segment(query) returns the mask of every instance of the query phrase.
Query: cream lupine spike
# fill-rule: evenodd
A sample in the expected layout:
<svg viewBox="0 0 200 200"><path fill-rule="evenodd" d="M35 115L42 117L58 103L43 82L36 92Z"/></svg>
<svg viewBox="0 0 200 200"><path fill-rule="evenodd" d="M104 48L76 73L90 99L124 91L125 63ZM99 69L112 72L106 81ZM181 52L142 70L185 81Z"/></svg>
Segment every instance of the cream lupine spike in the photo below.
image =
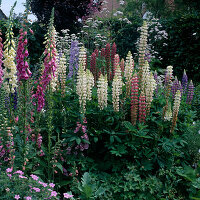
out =
<svg viewBox="0 0 200 200"><path fill-rule="evenodd" d="M79 68L83 68L84 71L86 67L86 50L83 46L80 48L79 57Z"/></svg>
<svg viewBox="0 0 200 200"><path fill-rule="evenodd" d="M106 106L107 108L107 94L108 86L107 75L103 76L103 74L101 74L97 83L97 91L98 101L98 105L100 109L101 110L103 110Z"/></svg>
<svg viewBox="0 0 200 200"><path fill-rule="evenodd" d="M61 93L63 95L65 94L65 90L66 74L66 61L65 54L62 54L62 57L60 57L59 65L57 66L59 66L58 69L58 75L60 79Z"/></svg>
<svg viewBox="0 0 200 200"><path fill-rule="evenodd" d="M120 88L122 88L123 84L122 78L122 74L121 69L119 63L118 63L117 67L116 65L115 75L118 79L119 80L119 84ZM119 55L117 54L114 56L119 57ZM122 89L121 89L120 94L122 94Z"/></svg>
<svg viewBox="0 0 200 200"><path fill-rule="evenodd" d="M86 109L86 105L87 91L87 78L85 70L84 71L83 67L80 67L77 74L77 80L76 91L79 97L80 111L81 113L85 113Z"/></svg>
<svg viewBox="0 0 200 200"><path fill-rule="evenodd" d="M14 34L12 31L12 27L11 30L9 33L6 33L6 38L7 38L4 44L4 49L5 47L4 54L4 74L4 87L8 94L9 93L14 93L17 86L17 79L16 72L17 74L16 66L15 62L14 62L16 54L15 47L15 43L13 39ZM9 41L9 37L10 35L10 39Z"/></svg>
<svg viewBox="0 0 200 200"><path fill-rule="evenodd" d="M119 111L119 99L120 101L119 97L122 92L122 81L116 76L115 76L112 83L112 100L114 111L117 112Z"/></svg>
<svg viewBox="0 0 200 200"><path fill-rule="evenodd" d="M146 80L145 89L146 103L147 109L146 107L147 114L149 113L151 105L152 100L153 102L153 97L154 91L156 87L156 82L155 80L152 72L151 72L147 75Z"/></svg>
<svg viewBox="0 0 200 200"><path fill-rule="evenodd" d="M130 51L129 51L127 56L126 59L124 72L124 76L126 80L126 95L127 97L130 93L130 89L132 76L134 67L134 63L132 55Z"/></svg>
<svg viewBox="0 0 200 200"><path fill-rule="evenodd" d="M146 92L144 91L146 86L147 85L149 80L148 81L150 74L150 72L149 63L146 61L143 67L142 74L142 78L140 87L141 91Z"/></svg>
<svg viewBox="0 0 200 200"><path fill-rule="evenodd" d="M141 28L141 33L139 41L139 49L138 47L139 55L139 61L138 59L139 67L139 77L140 81L142 81L143 69L143 68L145 64L145 53L147 46L148 29L148 28L146 20L145 22L144 20L143 25ZM140 83L141 85L141 82Z"/></svg>
<svg viewBox="0 0 200 200"><path fill-rule="evenodd" d="M172 79L173 73L173 66L167 66L165 78L165 84L167 85L170 81Z"/></svg>
<svg viewBox="0 0 200 200"><path fill-rule="evenodd" d="M181 94L180 90L177 90L174 101L173 111L173 115L172 124L170 132L172 133L174 130L176 123L178 114L181 101Z"/></svg>
<svg viewBox="0 0 200 200"><path fill-rule="evenodd" d="M86 90L87 95L86 99L88 100L92 100L92 89L94 86L94 77L90 70L88 69L86 70L87 82L87 92Z"/></svg>
<svg viewBox="0 0 200 200"><path fill-rule="evenodd" d="M169 104L167 109L165 113L164 120L167 121L171 121L172 115L171 104Z"/></svg>

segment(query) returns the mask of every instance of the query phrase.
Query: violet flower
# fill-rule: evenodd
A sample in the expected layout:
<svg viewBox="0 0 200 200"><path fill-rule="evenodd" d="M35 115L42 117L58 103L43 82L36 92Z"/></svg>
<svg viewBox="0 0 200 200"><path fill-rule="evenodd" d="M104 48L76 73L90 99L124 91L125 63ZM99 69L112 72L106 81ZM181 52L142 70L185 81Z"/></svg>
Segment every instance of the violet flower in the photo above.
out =
<svg viewBox="0 0 200 200"><path fill-rule="evenodd" d="M191 80L188 86L188 89L186 102L187 104L191 104L192 102L192 101L194 94L194 86L192 80Z"/></svg>
<svg viewBox="0 0 200 200"><path fill-rule="evenodd" d="M188 78L185 70L184 69L183 78L182 76L182 81L183 93L185 93L187 89L188 83Z"/></svg>
<svg viewBox="0 0 200 200"><path fill-rule="evenodd" d="M73 77L77 74L78 69L79 65L78 67L79 55L79 49L78 44L79 44L77 40L73 40L75 41L71 41L70 55L69 62L69 70L68 77L69 79Z"/></svg>
<svg viewBox="0 0 200 200"><path fill-rule="evenodd" d="M174 98L176 93L179 88L180 87L179 82L176 76L175 79L172 84L171 90L172 94L173 99Z"/></svg>

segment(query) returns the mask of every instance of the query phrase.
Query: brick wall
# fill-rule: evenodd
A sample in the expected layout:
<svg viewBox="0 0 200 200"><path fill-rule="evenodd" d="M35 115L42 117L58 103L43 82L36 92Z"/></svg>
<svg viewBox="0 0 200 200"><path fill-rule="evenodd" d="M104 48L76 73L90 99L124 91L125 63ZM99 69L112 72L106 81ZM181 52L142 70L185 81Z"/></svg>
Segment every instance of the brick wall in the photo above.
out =
<svg viewBox="0 0 200 200"><path fill-rule="evenodd" d="M108 9L106 10L108 10L110 14L106 15L106 13L105 12L101 13L95 13L94 16L105 17L107 17L112 14L112 9L115 13L115 10L119 8L120 6L119 2L116 0L104 0L108 2L106 4L102 6L102 10L106 8Z"/></svg>

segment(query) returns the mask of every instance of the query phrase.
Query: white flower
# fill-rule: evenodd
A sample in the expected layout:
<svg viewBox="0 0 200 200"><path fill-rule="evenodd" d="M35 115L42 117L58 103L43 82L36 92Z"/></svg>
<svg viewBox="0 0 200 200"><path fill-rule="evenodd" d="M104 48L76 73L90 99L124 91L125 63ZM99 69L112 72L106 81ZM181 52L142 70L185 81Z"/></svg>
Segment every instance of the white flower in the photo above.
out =
<svg viewBox="0 0 200 200"><path fill-rule="evenodd" d="M126 4L125 3L125 1L121 0L120 0L119 4L122 5Z"/></svg>

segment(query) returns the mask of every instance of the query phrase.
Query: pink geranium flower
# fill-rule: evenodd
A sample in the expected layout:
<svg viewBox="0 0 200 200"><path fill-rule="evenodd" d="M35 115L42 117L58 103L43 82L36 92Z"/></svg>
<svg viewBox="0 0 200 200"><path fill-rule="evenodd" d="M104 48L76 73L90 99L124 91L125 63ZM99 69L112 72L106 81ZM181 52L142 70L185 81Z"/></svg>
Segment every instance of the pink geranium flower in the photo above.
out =
<svg viewBox="0 0 200 200"><path fill-rule="evenodd" d="M73 197L74 196L67 193L62 194L65 196L63 197L68 199Z"/></svg>
<svg viewBox="0 0 200 200"><path fill-rule="evenodd" d="M51 193L51 197L55 196L56 197L57 196L57 192L56 191L52 191Z"/></svg>
<svg viewBox="0 0 200 200"><path fill-rule="evenodd" d="M15 197L14 198L18 200L19 198L20 200L20 196L19 195L15 195Z"/></svg>
<svg viewBox="0 0 200 200"><path fill-rule="evenodd" d="M38 176L31 174L30 176L34 179L32 180L36 180L36 181L40 178Z"/></svg>

